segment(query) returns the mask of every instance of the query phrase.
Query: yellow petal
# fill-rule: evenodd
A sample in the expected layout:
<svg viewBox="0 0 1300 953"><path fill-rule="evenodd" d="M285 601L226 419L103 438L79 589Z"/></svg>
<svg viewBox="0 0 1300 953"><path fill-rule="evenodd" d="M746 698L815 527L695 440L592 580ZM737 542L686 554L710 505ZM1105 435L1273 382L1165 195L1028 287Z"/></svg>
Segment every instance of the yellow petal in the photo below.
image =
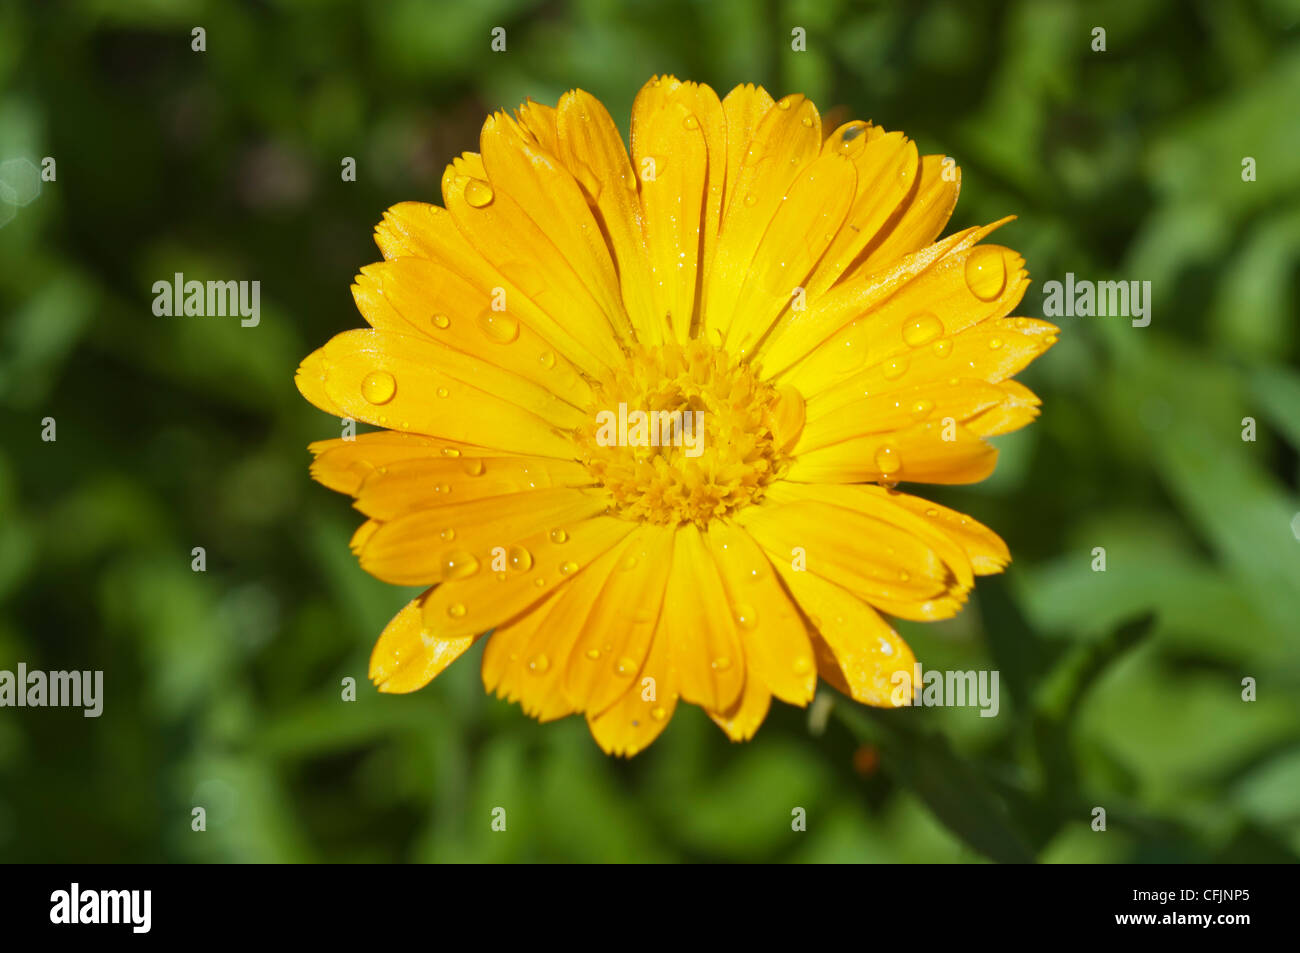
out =
<svg viewBox="0 0 1300 953"><path fill-rule="evenodd" d="M928 245L940 234L950 218L958 199L961 179L960 170L955 164L945 166L946 156L929 155L922 157L916 186L888 228L882 231L875 242L847 277L870 274Z"/></svg>
<svg viewBox="0 0 1300 953"><path fill-rule="evenodd" d="M829 155L819 157L803 169L778 208L753 256L752 270L737 300L730 325L723 329L729 347L742 357L750 352L782 312L805 305L803 283L840 230L853 198L857 173L852 162L841 156Z"/></svg>
<svg viewBox="0 0 1300 953"><path fill-rule="evenodd" d="M617 335L624 338L630 337L631 329L619 290L619 282L603 235L578 184L554 153L531 141L514 121L500 111L485 121L480 137L481 153L492 192L505 192L534 223L536 233L545 235L579 279Z"/></svg>
<svg viewBox="0 0 1300 953"><path fill-rule="evenodd" d="M786 583L834 656L851 697L862 703L880 707L896 707L899 684L895 679L896 673L906 673L908 679L912 679L915 656L893 629L868 605L844 589L812 573L792 571L789 565L777 562L777 567Z"/></svg>
<svg viewBox="0 0 1300 953"><path fill-rule="evenodd" d="M964 596L964 591L950 569L926 541L879 517L814 500L780 504L766 504L739 512L735 521L751 533L777 566L789 565L798 551L802 551L808 572L832 581L872 604L887 602L903 616L911 619L923 614L925 604L946 595Z"/></svg>
<svg viewBox="0 0 1300 953"><path fill-rule="evenodd" d="M352 290L360 312L375 329L425 338L526 379L577 408L586 408L592 399L591 389L571 363L526 323L506 310L495 310L492 297L482 293L464 279L440 263L417 257L404 257L367 266L357 278Z"/></svg>
<svg viewBox="0 0 1300 953"><path fill-rule="evenodd" d="M889 133L870 140L864 127L863 134L845 141L843 137L850 129L841 134L839 149L832 151L823 149L823 155L835 155L846 158L856 170L855 189L844 227L838 230L818 267L806 283L807 296L815 300L839 280L867 247L888 231L887 224L915 185L921 162L914 144L900 133Z"/></svg>
<svg viewBox="0 0 1300 953"><path fill-rule="evenodd" d="M623 299L638 340L647 345L657 345L666 340L667 328L664 315L657 312L652 292L650 264L643 234L643 219L637 189L637 178L617 127L602 103L584 91L574 90L562 96L558 109L558 155L585 190L588 202L595 207L608 237L618 270Z"/></svg>
<svg viewBox="0 0 1300 953"><path fill-rule="evenodd" d="M322 352L318 350L308 355L301 363L295 375L295 384L300 392L311 404L324 411L338 417L346 417L345 413L339 409L329 397L325 387L325 366Z"/></svg>
<svg viewBox="0 0 1300 953"><path fill-rule="evenodd" d="M550 528L520 537L504 536L501 544L524 548L532 556L530 568L506 574L504 579L485 568L467 577L447 580L434 591L423 607L426 626L445 639L484 631L512 617L573 580L590 568L594 562L636 527L630 522L605 515L566 523L554 522Z"/></svg>
<svg viewBox="0 0 1300 953"><path fill-rule="evenodd" d="M608 367L610 356L605 333L588 336L588 328L568 326L561 301L551 301L554 315L528 296L540 285L536 269L521 261L506 274L500 271L470 244L445 209L428 203L402 202L388 209L376 231L376 240L385 258L420 257L436 262L461 277L474 288L479 299L487 298L508 304L508 312L553 345L555 349L589 375L596 375Z"/></svg>
<svg viewBox="0 0 1300 953"><path fill-rule="evenodd" d="M657 738L671 719L679 697L675 676L670 659L669 634L662 614L644 664L635 680L611 706L598 714L588 710L588 726L595 740L606 753L630 757L645 748Z"/></svg>
<svg viewBox="0 0 1300 953"><path fill-rule="evenodd" d="M714 261L705 286L704 311L707 327L721 332L731 325L740 293L749 276L759 244L787 194L806 166L817 158L821 144L819 116L814 105L801 95L783 97L761 117L747 146L734 144L729 133L728 149L739 148L743 157L736 173L734 190L728 185L729 200L724 215Z"/></svg>
<svg viewBox="0 0 1300 953"><path fill-rule="evenodd" d="M604 495L573 489L553 489L466 501L415 511L386 522L369 538L360 554L362 568L379 578L397 585L426 585L470 570L482 577L496 580L499 573L514 581L534 566L540 555L531 548L516 552L529 538L602 512L608 504Z"/></svg>
<svg viewBox="0 0 1300 953"><path fill-rule="evenodd" d="M643 525L635 530L617 550L615 569L608 577L600 596L583 626L573 653L573 662L567 669L564 690L574 709L600 712L616 702L638 676L645 661L660 615L672 553L673 533L667 526Z"/></svg>
<svg viewBox="0 0 1300 953"><path fill-rule="evenodd" d="M895 491L886 491L882 488L865 487L862 489L887 499L891 505L906 509L912 513L925 519L935 530L948 536L961 546L977 575L986 575L1000 572L1010 560L1010 553L1002 539L987 527L970 517L922 498Z"/></svg>
<svg viewBox="0 0 1300 953"><path fill-rule="evenodd" d="M912 482L943 484L975 483L987 478L996 466L998 450L960 424L950 421L928 421L885 434L873 434L857 437L799 454L787 469L787 479L800 483Z"/></svg>
<svg viewBox="0 0 1300 953"><path fill-rule="evenodd" d="M574 428L586 420L584 414L541 388L517 376L420 338L383 332L358 330L339 333L323 348L326 371L325 389L333 402L351 418L387 428L497 446L508 451L571 459L575 452L569 436L556 428L557 423Z"/></svg>
<svg viewBox="0 0 1300 953"><path fill-rule="evenodd" d="M813 654L802 619L777 579L766 557L756 542L744 530L716 520L704 535L721 576L724 592L740 634L747 670L746 696L752 694L760 684L788 703L806 705L815 693L816 676ZM757 699L749 699L749 705L757 704Z"/></svg>
<svg viewBox="0 0 1300 953"><path fill-rule="evenodd" d="M865 313L828 338L781 378L809 398L865 369L891 361L883 371L890 380L910 382L912 360L925 347L933 353L940 342L984 321L1004 316L1018 304L1028 285L1023 259L1011 250L993 244L962 248L959 244L948 254Z"/></svg>
<svg viewBox="0 0 1300 953"><path fill-rule="evenodd" d="M391 520L416 510L479 499L527 493L534 490L590 486L595 482L589 471L577 462L535 457L494 457L476 455L451 458L445 456L400 460L379 467L366 477L356 493L356 507L368 516L383 520Z"/></svg>
<svg viewBox="0 0 1300 953"><path fill-rule="evenodd" d="M438 639L423 629L421 604L428 595L427 591L403 608L385 628L375 646L370 659L369 676L382 693L408 693L423 687L439 674L475 642L476 636L469 636L448 640Z"/></svg>
<svg viewBox="0 0 1300 953"><path fill-rule="evenodd" d="M504 187L498 188L459 169L454 162L444 175L442 183L444 201L461 235L518 290L505 289L506 310L522 315L529 303L550 316L549 329L536 327L540 334L558 345L555 329L560 329L605 367L620 363L621 356L614 325L564 255ZM564 352L585 369L587 365L565 347ZM515 300L520 293L525 301Z"/></svg>
<svg viewBox="0 0 1300 953"><path fill-rule="evenodd" d="M632 143L634 168L638 169L645 235L652 272L654 298L658 312L666 315L676 340L686 342L691 330L697 304L700 238L708 172L708 151L700 122L686 106L671 101L652 111L634 112Z"/></svg>
<svg viewBox="0 0 1300 953"><path fill-rule="evenodd" d="M769 709L772 694L767 685L751 671L748 674L739 699L731 708L724 712L707 711L709 716L727 735L734 742L748 741L754 736L764 720Z"/></svg>
<svg viewBox="0 0 1300 953"><path fill-rule="evenodd" d="M342 438L313 442L308 448L316 457L311 466L311 475L320 483L339 492L355 495L364 480L378 468L398 461L425 458L496 455L501 451L487 450L459 442L394 431L379 431L359 434L349 439Z"/></svg>
<svg viewBox="0 0 1300 953"><path fill-rule="evenodd" d="M745 676L745 659L736 626L725 600L718 598L722 584L718 569L696 526L685 523L675 533L672 561L661 619L661 627L667 630L670 640L670 655L682 697L711 711L726 711L739 699Z"/></svg>
<svg viewBox="0 0 1300 953"><path fill-rule="evenodd" d="M976 379L952 378L937 382L923 382L896 389L890 387L881 374L883 386L878 390L870 384L859 390L836 389L822 393L807 403L807 419L795 452L799 454L844 440L870 434L882 434L905 429L922 420L943 420L947 418L963 423L1005 400L1007 395L999 386Z"/></svg>
<svg viewBox="0 0 1300 953"><path fill-rule="evenodd" d="M776 103L763 87L745 83L732 89L722 101L726 129L727 165L722 212L724 219L730 206L735 199L740 170L750 142L762 118Z"/></svg>

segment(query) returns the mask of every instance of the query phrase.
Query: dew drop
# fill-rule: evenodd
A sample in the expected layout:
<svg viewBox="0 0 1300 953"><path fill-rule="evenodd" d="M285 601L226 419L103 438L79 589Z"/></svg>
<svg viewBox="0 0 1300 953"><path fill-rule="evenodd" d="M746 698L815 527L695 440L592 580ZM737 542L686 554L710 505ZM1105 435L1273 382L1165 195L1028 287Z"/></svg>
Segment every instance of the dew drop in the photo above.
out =
<svg viewBox="0 0 1300 953"><path fill-rule="evenodd" d="M443 456L454 458L458 457L462 454L459 449L452 447L444 447L441 452Z"/></svg>
<svg viewBox="0 0 1300 953"><path fill-rule="evenodd" d="M934 518L939 516L939 512L936 508L927 509L925 514L927 517Z"/></svg>
<svg viewBox="0 0 1300 953"><path fill-rule="evenodd" d="M694 130L699 128L699 120L693 115L688 115L683 121L684 128L688 130Z"/></svg>
<svg viewBox="0 0 1300 953"><path fill-rule="evenodd" d="M499 344L508 344L518 339L520 328L518 320L512 315L507 312L487 309L480 314L477 322L480 329L488 338Z"/></svg>
<svg viewBox="0 0 1300 953"><path fill-rule="evenodd" d="M626 571L633 569L638 565L639 559L635 554L630 554L625 556L620 563L620 569Z"/></svg>
<svg viewBox="0 0 1300 953"><path fill-rule="evenodd" d="M441 539L448 542L454 540L456 534L454 529L450 527L442 529L439 535Z"/></svg>
<svg viewBox="0 0 1300 953"><path fill-rule="evenodd" d="M631 657L621 657L615 666L615 670L618 675L627 676L634 674L636 667L636 663Z"/></svg>
<svg viewBox="0 0 1300 953"><path fill-rule="evenodd" d="M1006 269L1002 251L993 247L981 247L975 249L967 258L964 271L966 283L971 293L981 300L988 301L995 299L1002 293L1006 283Z"/></svg>
<svg viewBox="0 0 1300 953"><path fill-rule="evenodd" d="M811 671L813 664L811 659L806 656L799 656L793 663L794 672L798 675L803 675Z"/></svg>
<svg viewBox="0 0 1300 953"><path fill-rule="evenodd" d="M462 463L462 468L467 475L474 476L478 476L484 473L485 467L483 459L475 457L473 458L466 458Z"/></svg>
<svg viewBox="0 0 1300 953"><path fill-rule="evenodd" d="M806 115L801 119L801 123L804 127L809 128L813 127L814 122L811 116Z"/></svg>
<svg viewBox="0 0 1300 953"><path fill-rule="evenodd" d="M1003 342L1001 338L995 337L990 339L988 346L990 350L997 350L1003 347Z"/></svg>
<svg viewBox="0 0 1300 953"><path fill-rule="evenodd" d="M448 389L440 386L437 390L437 396L440 398L447 398L449 394Z"/></svg>
<svg viewBox="0 0 1300 953"><path fill-rule="evenodd" d="M507 562L510 568L517 571L524 572L532 568L534 561L531 552L524 547L514 546L507 551Z"/></svg>
<svg viewBox="0 0 1300 953"><path fill-rule="evenodd" d="M461 603L454 603L447 607L447 614L453 618L463 618L466 614L466 607Z"/></svg>
<svg viewBox="0 0 1300 953"><path fill-rule="evenodd" d="M544 654L539 654L528 662L528 668L532 673L541 674L547 671L550 666L550 659Z"/></svg>
<svg viewBox="0 0 1300 953"><path fill-rule="evenodd" d="M735 620L738 626L747 630L751 630L757 625L757 615L755 609L751 606L747 604L739 604L735 610Z"/></svg>
<svg viewBox="0 0 1300 953"><path fill-rule="evenodd" d="M556 355L551 351L544 351L539 358L539 363L541 363L544 368L549 369L553 368L556 362Z"/></svg>
<svg viewBox="0 0 1300 953"><path fill-rule="evenodd" d="M479 563L475 556L465 550L455 550L442 555L441 562L443 580L465 579L475 574L479 568Z"/></svg>
<svg viewBox="0 0 1300 953"><path fill-rule="evenodd" d="M791 101L790 97L784 97L775 103L778 109L785 110L789 110L791 107Z"/></svg>
<svg viewBox="0 0 1300 953"><path fill-rule="evenodd" d="M714 659L711 663L712 669L719 672L724 672L730 669L732 663L730 658L724 656Z"/></svg>
<svg viewBox="0 0 1300 953"><path fill-rule="evenodd" d="M557 544L561 544L565 542L569 539L568 533L563 529L558 528L551 530L549 536L552 542Z"/></svg>
<svg viewBox="0 0 1300 953"><path fill-rule="evenodd" d="M885 378L889 380L896 380L902 377L908 371L910 362L906 356L892 359L884 364L882 368L882 373Z"/></svg>
<svg viewBox="0 0 1300 953"><path fill-rule="evenodd" d="M933 314L928 312L923 312L912 316L903 326L902 335L906 344L911 347L920 347L938 338L943 332L943 325L941 320Z"/></svg>
<svg viewBox="0 0 1300 953"><path fill-rule="evenodd" d="M934 342L932 349L935 356L942 359L947 357L952 353L953 343L951 339L942 339Z"/></svg>
<svg viewBox="0 0 1300 953"><path fill-rule="evenodd" d="M485 181L475 178L470 178L466 184L464 190L465 201L473 208L483 208L491 203L495 197L492 187Z"/></svg>
<svg viewBox="0 0 1300 953"><path fill-rule="evenodd" d="M596 648L591 648L584 653L589 660L598 660L601 654L600 650Z"/></svg>
<svg viewBox="0 0 1300 953"><path fill-rule="evenodd" d="M898 472L902 465L901 456L896 448L888 446L882 446L876 452L874 456L875 463L880 472L887 475Z"/></svg>
<svg viewBox="0 0 1300 953"><path fill-rule="evenodd" d="M651 717L657 721L663 721L666 716L666 710L661 706L657 706L651 710Z"/></svg>
<svg viewBox="0 0 1300 953"><path fill-rule="evenodd" d="M396 391L396 381L392 374L384 371L375 371L366 375L361 384L362 395L367 402L376 405L385 404L392 400Z"/></svg>
<svg viewBox="0 0 1300 953"><path fill-rule="evenodd" d="M447 329L450 324L450 320L447 315L440 313L435 313L431 319L431 323L438 329Z"/></svg>
<svg viewBox="0 0 1300 953"><path fill-rule="evenodd" d="M561 573L565 575L571 574L577 571L579 567L577 563L573 561L566 561L559 566L559 568Z"/></svg>
<svg viewBox="0 0 1300 953"><path fill-rule="evenodd" d="M914 402L911 408L911 413L916 417L920 418L928 415L934 408L934 402L929 399L923 398Z"/></svg>

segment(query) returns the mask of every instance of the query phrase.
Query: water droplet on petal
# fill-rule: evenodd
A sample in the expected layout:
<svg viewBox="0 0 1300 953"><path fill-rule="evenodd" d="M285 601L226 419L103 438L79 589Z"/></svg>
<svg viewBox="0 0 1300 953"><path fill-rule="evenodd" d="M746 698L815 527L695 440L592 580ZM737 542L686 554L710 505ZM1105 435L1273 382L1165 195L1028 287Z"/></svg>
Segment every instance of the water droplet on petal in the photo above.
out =
<svg viewBox="0 0 1300 953"><path fill-rule="evenodd" d="M528 669L535 674L541 674L547 671L550 666L550 659L544 654L539 654L528 662Z"/></svg>
<svg viewBox="0 0 1300 953"><path fill-rule="evenodd" d="M788 96L777 101L776 104L777 108L784 110L789 110L791 107L791 98Z"/></svg>
<svg viewBox="0 0 1300 953"><path fill-rule="evenodd" d="M943 325L941 320L933 314L928 312L923 312L912 316L903 326L902 335L906 344L911 347L920 347L938 338L943 332Z"/></svg>
<svg viewBox="0 0 1300 953"><path fill-rule="evenodd" d="M435 313L431 319L431 323L438 329L447 329L450 324L450 320L447 315L440 313Z"/></svg>
<svg viewBox="0 0 1300 953"><path fill-rule="evenodd" d="M507 552L507 563L511 569L522 572L531 569L534 561L531 552L524 547L516 546L510 548Z"/></svg>
<svg viewBox="0 0 1300 953"><path fill-rule="evenodd" d="M1002 292L1006 283L1006 268L1002 250L994 247L981 247L973 250L966 260L964 273L967 286L973 295L982 300L989 301L998 297Z"/></svg>
<svg viewBox="0 0 1300 953"><path fill-rule="evenodd" d="M443 456L454 458L460 457L461 453L459 449L452 447L444 447L441 452Z"/></svg>
<svg viewBox="0 0 1300 953"><path fill-rule="evenodd" d="M437 396L440 398L446 398L450 395L446 387L438 387L437 390Z"/></svg>
<svg viewBox="0 0 1300 953"><path fill-rule="evenodd" d="M683 121L684 128L688 130L695 130L699 128L699 120L693 115L688 115Z"/></svg>
<svg viewBox="0 0 1300 953"><path fill-rule="evenodd" d="M711 666L715 671L722 672L727 671L732 665L730 658L723 656L725 657L718 657L711 662Z"/></svg>
<svg viewBox="0 0 1300 953"><path fill-rule="evenodd" d="M573 561L566 561L560 565L559 569L562 574L567 575L571 574L577 571L579 567L577 563Z"/></svg>
<svg viewBox="0 0 1300 953"><path fill-rule="evenodd" d="M910 363L907 357L903 356L887 361L882 368L882 373L885 378L889 380L896 380L902 377L908 370Z"/></svg>
<svg viewBox="0 0 1300 953"><path fill-rule="evenodd" d="M638 565L639 559L635 554L630 554L625 556L620 563L620 569L625 571L633 569Z"/></svg>
<svg viewBox="0 0 1300 953"><path fill-rule="evenodd" d="M443 580L465 579L473 575L479 570L479 563L475 556L465 550L455 550L443 555L441 561Z"/></svg>
<svg viewBox="0 0 1300 953"><path fill-rule="evenodd" d="M439 535L442 540L446 541L450 541L454 540L456 534L453 528L448 527L442 530Z"/></svg>
<svg viewBox="0 0 1300 953"><path fill-rule="evenodd" d="M880 472L887 475L898 472L902 466L901 456L896 448L889 446L882 446L876 452L874 456L875 463Z"/></svg>
<svg viewBox="0 0 1300 953"><path fill-rule="evenodd" d="M362 395L367 402L376 405L382 405L392 400L396 391L396 381L392 374L384 371L375 371L366 375L361 384Z"/></svg>
<svg viewBox="0 0 1300 953"><path fill-rule="evenodd" d="M549 536L552 542L557 544L561 544L567 541L569 537L568 533L563 529L558 528L551 530Z"/></svg>
<svg viewBox="0 0 1300 953"><path fill-rule="evenodd" d="M556 360L555 354L551 351L546 351L541 354L538 361L547 369L554 367Z"/></svg>
<svg viewBox="0 0 1300 953"><path fill-rule="evenodd" d="M475 458L466 458L462 463L462 468L467 475L474 476L478 476L483 474L485 469L485 464L481 458L473 457Z"/></svg>
<svg viewBox="0 0 1300 953"><path fill-rule="evenodd" d="M932 350L936 357L941 358L946 358L952 353L953 347L953 343L951 339L942 339L934 342Z"/></svg>
<svg viewBox="0 0 1300 953"><path fill-rule="evenodd" d="M657 706L651 710L651 717L657 721L662 721L666 716L666 711L662 706Z"/></svg>
<svg viewBox="0 0 1300 953"><path fill-rule="evenodd" d="M922 398L913 403L911 409L913 416L920 418L928 415L934 408L934 402L929 399Z"/></svg>
<svg viewBox="0 0 1300 953"><path fill-rule="evenodd" d="M452 603L447 609L447 614L453 618L461 618L465 616L467 611L465 606L461 603Z"/></svg>
<svg viewBox="0 0 1300 953"><path fill-rule="evenodd" d="M601 654L600 650L596 648L591 648L584 653L589 660L598 660Z"/></svg>
<svg viewBox="0 0 1300 953"><path fill-rule="evenodd" d="M751 630L757 625L757 617L755 609L750 605L742 603L735 608L735 620L738 626L747 630Z"/></svg>
<svg viewBox="0 0 1300 953"><path fill-rule="evenodd" d="M518 338L520 329L518 320L508 312L486 309L478 316L478 325L481 331L494 342L502 344L510 343Z"/></svg>
<svg viewBox="0 0 1300 953"><path fill-rule="evenodd" d="M1000 349L1003 345L1002 338L994 337L988 342L989 349L994 350Z"/></svg>
<svg viewBox="0 0 1300 953"><path fill-rule="evenodd" d="M464 189L465 200L471 207L482 208L490 204L495 196L492 187L485 181L475 178L469 178Z"/></svg>
<svg viewBox="0 0 1300 953"><path fill-rule="evenodd" d="M623 657L618 660L615 669L617 674L623 676L629 676L635 673L637 666L635 661L629 657Z"/></svg>

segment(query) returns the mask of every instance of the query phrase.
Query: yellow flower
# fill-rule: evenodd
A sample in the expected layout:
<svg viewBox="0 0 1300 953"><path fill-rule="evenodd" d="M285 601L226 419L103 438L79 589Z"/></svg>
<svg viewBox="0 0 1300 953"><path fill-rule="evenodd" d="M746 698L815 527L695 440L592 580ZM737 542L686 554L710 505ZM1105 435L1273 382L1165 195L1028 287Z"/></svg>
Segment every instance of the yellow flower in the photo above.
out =
<svg viewBox="0 0 1300 953"><path fill-rule="evenodd" d="M936 240L958 199L958 170L942 156L922 156L904 135L858 121L825 131L813 102L741 85L721 100L711 88L662 76L644 86L632 107L630 158L609 113L593 96L575 89L553 108L531 102L485 121L479 151L456 158L441 180L445 208L410 201L390 208L375 233L385 261L363 268L351 290L371 329L343 332L302 362L296 384L317 408L385 429L313 445L315 479L353 497L367 519L351 541L364 569L389 583L431 587L399 612L377 641L369 674L383 692L418 690L490 630L481 668L485 686L543 721L581 712L604 750L629 756L655 740L681 700L699 705L735 740L752 738L775 697L800 706L812 699L818 676L866 705L898 705L893 673L912 670L914 655L880 614L923 621L956 614L978 575L1000 572L1010 556L998 536L967 516L893 489L898 481L947 484L978 482L993 470L997 452L983 438L1022 427L1037 415L1038 398L1010 378L1056 340L1052 324L1009 315L1028 285L1018 254L981 241L1003 221Z"/></svg>

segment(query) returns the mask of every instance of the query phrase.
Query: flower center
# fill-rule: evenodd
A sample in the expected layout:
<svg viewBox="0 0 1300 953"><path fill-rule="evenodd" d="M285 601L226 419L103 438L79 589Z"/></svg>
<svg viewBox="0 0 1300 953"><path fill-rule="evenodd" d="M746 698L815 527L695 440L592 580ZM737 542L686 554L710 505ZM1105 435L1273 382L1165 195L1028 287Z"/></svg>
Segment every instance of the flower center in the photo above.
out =
<svg viewBox="0 0 1300 953"><path fill-rule="evenodd" d="M733 362L725 351L694 339L684 346L675 343L633 351L623 366L595 384L591 418L578 434L582 462L612 496L615 515L631 520L663 524L694 522L703 526L761 498L766 486L785 471L789 451L803 426L803 400L794 388L777 388L758 379L749 366Z"/></svg>

